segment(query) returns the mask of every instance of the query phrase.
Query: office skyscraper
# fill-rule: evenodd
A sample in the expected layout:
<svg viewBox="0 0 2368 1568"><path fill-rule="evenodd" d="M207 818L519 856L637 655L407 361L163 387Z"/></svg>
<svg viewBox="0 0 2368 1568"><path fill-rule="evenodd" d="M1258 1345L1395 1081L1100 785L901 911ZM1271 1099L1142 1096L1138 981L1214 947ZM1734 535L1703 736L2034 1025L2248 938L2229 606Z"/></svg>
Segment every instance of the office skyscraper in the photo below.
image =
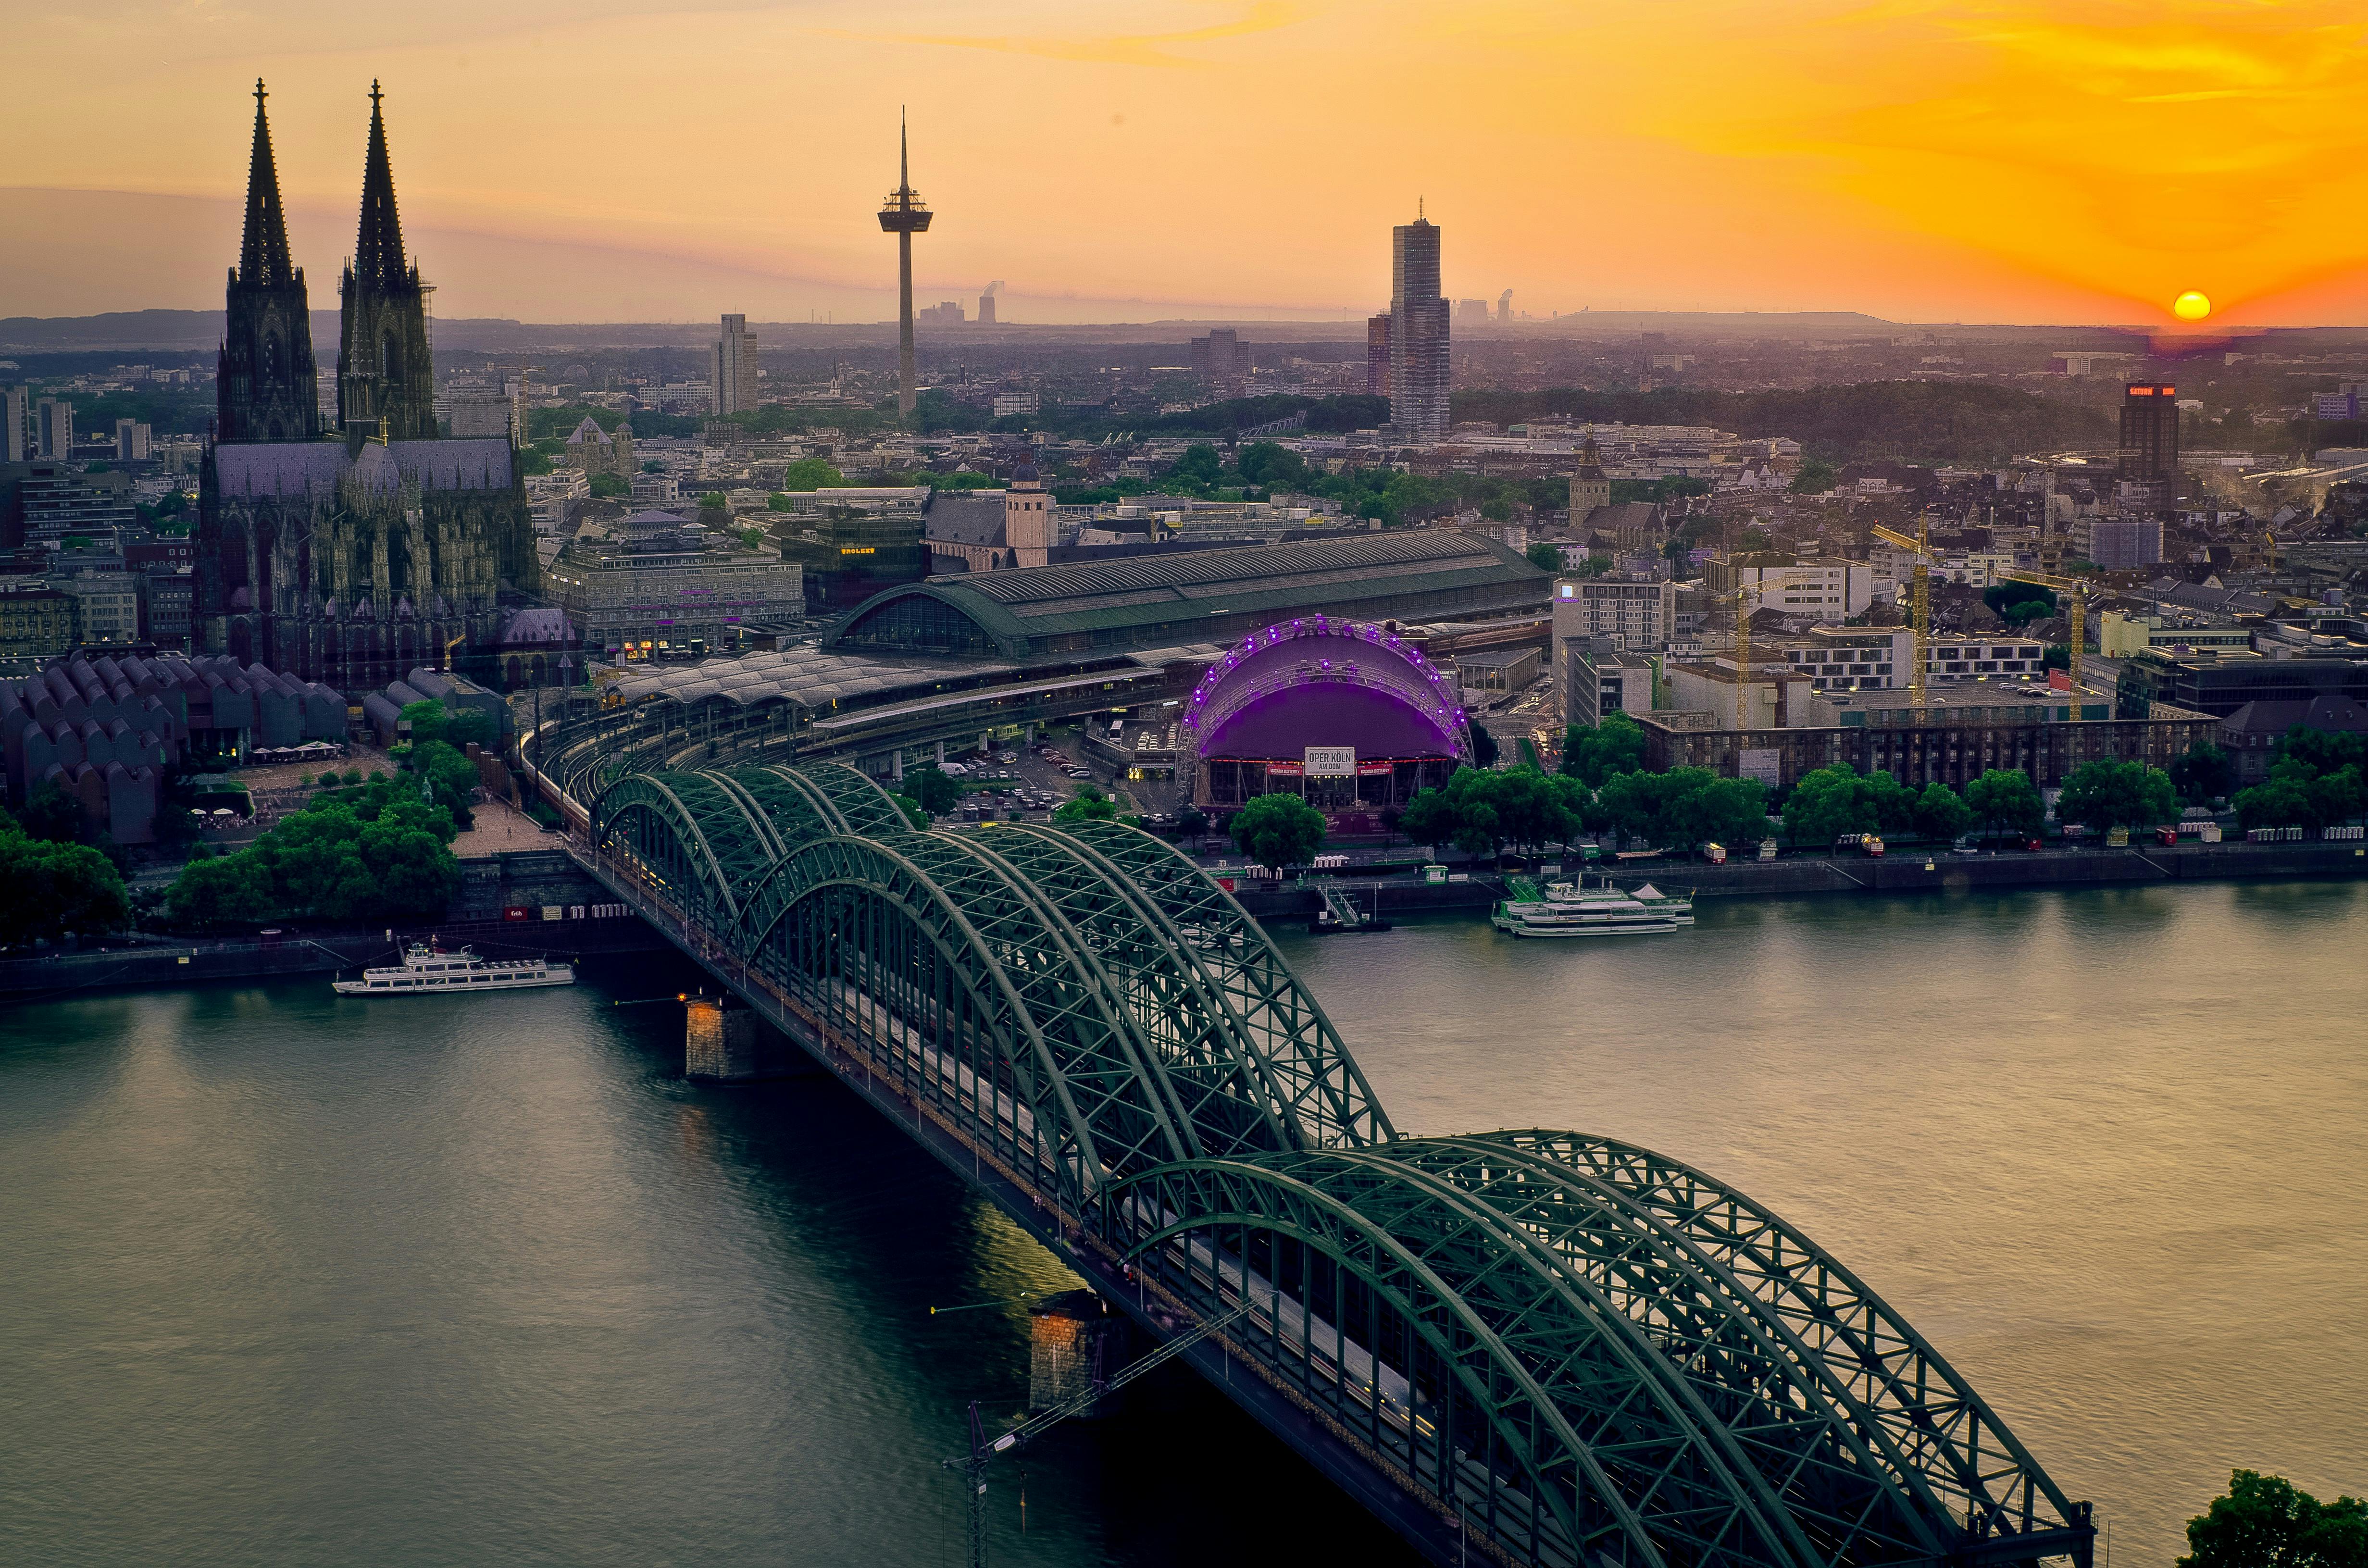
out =
<svg viewBox="0 0 2368 1568"><path fill-rule="evenodd" d="M1449 301L1440 295L1440 230L1419 214L1415 223L1394 228L1393 290L1389 335L1389 358L1392 406L1392 434L1399 442L1424 443L1444 440L1449 429L1450 354Z"/></svg>
<svg viewBox="0 0 2368 1568"><path fill-rule="evenodd" d="M2157 483L2176 481L2180 460L2180 414L2175 385L2157 383L2128 383L2121 414L2120 426L2119 479Z"/></svg>
<svg viewBox="0 0 2368 1568"><path fill-rule="evenodd" d="M40 456L44 459L63 460L71 458L74 437L74 405L70 403L44 397L38 405L37 430Z"/></svg>
<svg viewBox="0 0 2368 1568"><path fill-rule="evenodd" d="M0 392L0 418L5 418L5 429L0 429L0 461L17 463L28 460L29 454L28 434L28 412L26 388L19 386Z"/></svg>
<svg viewBox="0 0 2368 1568"><path fill-rule="evenodd" d="M721 317L721 337L712 347L711 367L712 413L722 415L753 410L758 403L757 342L746 330L745 314L725 314Z"/></svg>
<svg viewBox="0 0 2368 1568"><path fill-rule="evenodd" d="M1365 389L1366 394L1387 397L1391 394L1390 367L1392 315L1386 312L1369 317L1367 324L1366 381Z"/></svg>

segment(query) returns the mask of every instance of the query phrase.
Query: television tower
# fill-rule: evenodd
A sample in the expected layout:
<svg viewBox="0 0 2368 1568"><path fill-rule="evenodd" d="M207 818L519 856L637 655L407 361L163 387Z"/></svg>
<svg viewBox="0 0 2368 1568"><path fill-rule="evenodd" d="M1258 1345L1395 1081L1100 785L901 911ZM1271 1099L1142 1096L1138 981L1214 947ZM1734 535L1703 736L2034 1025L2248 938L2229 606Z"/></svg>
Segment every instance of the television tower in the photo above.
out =
<svg viewBox="0 0 2368 1568"><path fill-rule="evenodd" d="M898 404L900 415L912 415L916 406L915 335L913 300L912 234L928 231L932 216L918 194L910 187L908 152L903 113L900 109L900 186L885 198L879 218L883 232L896 233L899 241L899 356L900 387Z"/></svg>

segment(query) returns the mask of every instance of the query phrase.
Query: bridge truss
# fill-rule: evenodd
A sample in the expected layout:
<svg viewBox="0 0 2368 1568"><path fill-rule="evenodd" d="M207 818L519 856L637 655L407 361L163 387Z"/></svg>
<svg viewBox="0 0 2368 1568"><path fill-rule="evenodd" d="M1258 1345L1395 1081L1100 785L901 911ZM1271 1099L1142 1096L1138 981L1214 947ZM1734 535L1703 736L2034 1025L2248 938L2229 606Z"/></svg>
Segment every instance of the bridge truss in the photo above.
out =
<svg viewBox="0 0 2368 1568"><path fill-rule="evenodd" d="M589 809L593 864L695 952L842 1065L854 1062L1091 1253L1134 1283L1139 1307L1169 1327L1239 1314L1218 1339L1275 1394L1449 1526L1466 1549L1506 1563L1602 1568L2028 1562L2056 1557L2089 1568L2093 1527L1940 1355L1850 1273L1775 1214L1691 1168L1619 1142L1554 1131L1420 1139L1399 1136L1324 1013L1234 898L1164 841L1111 822L923 832L860 770L829 763L631 773L606 784Z"/></svg>

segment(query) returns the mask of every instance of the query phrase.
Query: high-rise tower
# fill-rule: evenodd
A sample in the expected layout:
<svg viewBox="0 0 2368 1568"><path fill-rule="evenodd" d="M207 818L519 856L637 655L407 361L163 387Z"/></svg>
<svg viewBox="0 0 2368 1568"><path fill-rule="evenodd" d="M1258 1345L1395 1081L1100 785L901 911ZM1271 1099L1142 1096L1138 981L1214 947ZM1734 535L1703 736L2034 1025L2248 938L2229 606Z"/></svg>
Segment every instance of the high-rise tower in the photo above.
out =
<svg viewBox="0 0 2368 1568"><path fill-rule="evenodd" d="M912 270L912 234L928 231L932 216L918 193L910 188L906 135L900 112L900 186L884 199L879 218L883 232L896 233L899 241L899 414L909 416L916 406L916 392Z"/></svg>
<svg viewBox="0 0 2368 1568"><path fill-rule="evenodd" d="M258 78L249 186L240 263L228 273L224 335L218 361L216 435L224 441L311 440L320 435L316 374L304 274L292 265L265 108L266 90Z"/></svg>
<svg viewBox="0 0 2368 1568"><path fill-rule="evenodd" d="M381 107L381 93L375 80L356 253L341 278L342 323L338 372L340 420L349 441L378 433L383 419L388 436L396 439L435 438L438 433L434 403L432 358L426 318L427 292L416 264L406 264Z"/></svg>
<svg viewBox="0 0 2368 1568"><path fill-rule="evenodd" d="M745 314L722 314L719 340L712 346L711 359L711 412L718 415L755 410L759 399L756 338L747 331Z"/></svg>
<svg viewBox="0 0 2368 1568"><path fill-rule="evenodd" d="M1392 435L1401 442L1424 443L1444 440L1449 429L1450 356L1450 303L1440 293L1440 230L1419 214L1415 223L1394 228L1392 299L1389 346Z"/></svg>

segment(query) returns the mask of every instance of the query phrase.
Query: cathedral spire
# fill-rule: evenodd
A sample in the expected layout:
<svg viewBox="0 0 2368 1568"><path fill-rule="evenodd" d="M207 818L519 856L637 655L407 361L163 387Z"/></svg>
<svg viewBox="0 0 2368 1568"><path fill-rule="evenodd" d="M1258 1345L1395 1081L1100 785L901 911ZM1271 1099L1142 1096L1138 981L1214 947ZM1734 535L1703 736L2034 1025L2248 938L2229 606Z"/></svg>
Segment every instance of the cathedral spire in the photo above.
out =
<svg viewBox="0 0 2368 1568"><path fill-rule="evenodd" d="M241 264L241 280L252 286L283 286L291 280L292 267L265 106L267 92L259 77L253 95L256 102Z"/></svg>
<svg viewBox="0 0 2368 1568"><path fill-rule="evenodd" d="M370 94L373 108L370 131L354 272L365 287L385 290L400 288L405 279L406 267L381 111L380 85L374 79Z"/></svg>

